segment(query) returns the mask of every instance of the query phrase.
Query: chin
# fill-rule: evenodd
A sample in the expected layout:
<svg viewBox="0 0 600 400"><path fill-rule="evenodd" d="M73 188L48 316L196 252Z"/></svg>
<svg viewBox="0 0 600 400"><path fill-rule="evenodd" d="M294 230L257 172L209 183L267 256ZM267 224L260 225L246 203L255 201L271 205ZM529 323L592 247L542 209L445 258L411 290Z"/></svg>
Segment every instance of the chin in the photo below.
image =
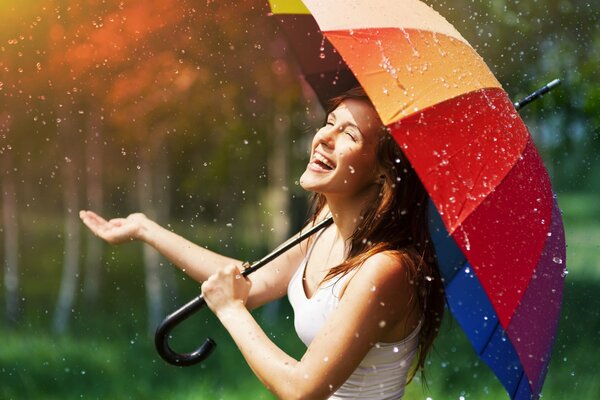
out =
<svg viewBox="0 0 600 400"><path fill-rule="evenodd" d="M316 179L311 175L310 171L305 171L300 178L299 181L300 186L305 190L311 192L320 192L319 188L323 188L323 183L321 179Z"/></svg>

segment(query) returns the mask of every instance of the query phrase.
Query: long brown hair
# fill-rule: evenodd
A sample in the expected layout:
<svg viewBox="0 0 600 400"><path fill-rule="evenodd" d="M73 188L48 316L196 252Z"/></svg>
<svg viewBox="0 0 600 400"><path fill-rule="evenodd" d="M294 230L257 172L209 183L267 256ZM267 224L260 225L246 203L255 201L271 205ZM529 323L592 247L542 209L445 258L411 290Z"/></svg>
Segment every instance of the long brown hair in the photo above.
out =
<svg viewBox="0 0 600 400"><path fill-rule="evenodd" d="M326 281L349 272L361 266L367 259L375 254L386 251L395 253L407 271L410 282L414 284L416 297L412 301L414 307L423 313L423 322L419 337L419 347L416 367L409 378L409 382L419 370L424 379L425 359L439 330L445 306L445 296L428 228L428 195L416 173L391 135L386 133L382 135L377 150L377 158L382 172L379 196L362 213L362 220L349 239L347 257L344 262L330 270L324 279ZM329 112L335 110L345 99L353 99L362 101L373 107L372 103L361 87L355 87L330 101ZM316 192L312 199L314 213L311 219L314 223L326 205L326 197Z"/></svg>

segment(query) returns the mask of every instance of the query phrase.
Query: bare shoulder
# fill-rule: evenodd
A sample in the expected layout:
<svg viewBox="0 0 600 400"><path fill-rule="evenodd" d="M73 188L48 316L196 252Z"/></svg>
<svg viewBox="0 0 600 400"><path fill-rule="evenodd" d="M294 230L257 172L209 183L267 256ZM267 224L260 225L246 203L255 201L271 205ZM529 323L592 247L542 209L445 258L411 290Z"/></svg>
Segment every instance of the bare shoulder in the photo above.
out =
<svg viewBox="0 0 600 400"><path fill-rule="evenodd" d="M388 286L389 285L393 286L404 283L408 278L406 260L401 253L393 251L385 251L373 255L366 259L362 266L358 268L355 277L364 280L368 280L374 283Z"/></svg>
<svg viewBox="0 0 600 400"><path fill-rule="evenodd" d="M420 314L417 298L417 287L411 280L410 266L406 255L400 252L382 252L370 256L355 272L344 289L342 299L351 304L353 310L361 309L364 321L369 321L376 324L386 320L385 328L379 331L376 341L394 342L402 339L412 332L418 322Z"/></svg>
<svg viewBox="0 0 600 400"><path fill-rule="evenodd" d="M402 253L395 251L385 251L373 255L366 259L363 264L354 271L346 286L342 289L342 296L348 292L359 292L368 290L372 292L377 292L378 297L388 295L402 301L399 293L406 294L410 297L413 293L414 287L410 281L410 276L406 262L406 258Z"/></svg>

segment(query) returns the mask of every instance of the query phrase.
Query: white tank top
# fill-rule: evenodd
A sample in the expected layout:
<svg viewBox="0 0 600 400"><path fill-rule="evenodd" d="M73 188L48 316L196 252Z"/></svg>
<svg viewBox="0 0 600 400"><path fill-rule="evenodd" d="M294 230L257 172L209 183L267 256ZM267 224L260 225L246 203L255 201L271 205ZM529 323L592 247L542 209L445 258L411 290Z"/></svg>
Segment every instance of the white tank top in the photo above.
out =
<svg viewBox="0 0 600 400"><path fill-rule="evenodd" d="M403 397L407 377L418 348L419 332L421 328L422 320L415 330L407 337L401 341L390 343L376 343L366 355L357 368L346 381L329 399L399 400ZM337 279L330 280L318 288L310 299L306 297L303 284L304 272L314 245L307 250L307 254L288 284L288 297L294 311L294 322L296 332L305 345L308 347L325 322L338 305L340 292L350 275L345 275Z"/></svg>

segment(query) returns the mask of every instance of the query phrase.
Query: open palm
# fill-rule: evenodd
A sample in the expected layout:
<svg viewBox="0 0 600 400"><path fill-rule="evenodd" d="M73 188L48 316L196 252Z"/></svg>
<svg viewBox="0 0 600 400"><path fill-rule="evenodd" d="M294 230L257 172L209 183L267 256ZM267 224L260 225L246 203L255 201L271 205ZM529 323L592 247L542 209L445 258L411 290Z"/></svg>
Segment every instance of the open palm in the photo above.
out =
<svg viewBox="0 0 600 400"><path fill-rule="evenodd" d="M142 228L142 221L146 218L144 214L140 213L134 213L125 218L115 218L108 221L92 211L81 210L80 217L85 225L97 236L112 244L119 244L137 239Z"/></svg>

